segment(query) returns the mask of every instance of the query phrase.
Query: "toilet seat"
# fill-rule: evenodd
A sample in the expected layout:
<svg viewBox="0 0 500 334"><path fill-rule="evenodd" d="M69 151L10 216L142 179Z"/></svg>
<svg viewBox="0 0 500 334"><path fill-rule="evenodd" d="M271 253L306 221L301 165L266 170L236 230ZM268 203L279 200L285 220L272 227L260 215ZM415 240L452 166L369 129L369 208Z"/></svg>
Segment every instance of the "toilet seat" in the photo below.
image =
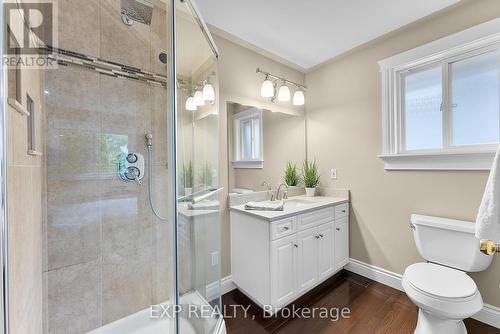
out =
<svg viewBox="0 0 500 334"><path fill-rule="evenodd" d="M417 290L432 297L440 299L466 299L474 295L477 291L477 287L475 283L465 272L440 265L429 263L416 263L407 268L404 275L409 283Z"/></svg>
<svg viewBox="0 0 500 334"><path fill-rule="evenodd" d="M439 265L430 263L418 263L410 266L406 269L402 279L402 284L405 291L409 298L423 311L429 312L442 319L464 319L469 317L480 311L483 306L482 298L474 282L465 272Z"/></svg>

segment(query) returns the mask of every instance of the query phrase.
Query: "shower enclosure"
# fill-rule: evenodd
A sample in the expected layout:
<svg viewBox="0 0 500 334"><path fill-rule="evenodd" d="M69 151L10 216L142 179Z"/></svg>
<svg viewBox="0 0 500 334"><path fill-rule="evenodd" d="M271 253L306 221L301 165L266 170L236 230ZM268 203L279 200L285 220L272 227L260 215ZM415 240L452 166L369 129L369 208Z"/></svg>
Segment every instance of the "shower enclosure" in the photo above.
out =
<svg viewBox="0 0 500 334"><path fill-rule="evenodd" d="M95 333L216 333L225 331L220 309L220 220L218 179L219 141L217 49L194 3L188 0L4 0L2 8L2 80L0 85L2 106L2 237L3 333ZM46 61L42 64L26 64L27 54Z"/></svg>

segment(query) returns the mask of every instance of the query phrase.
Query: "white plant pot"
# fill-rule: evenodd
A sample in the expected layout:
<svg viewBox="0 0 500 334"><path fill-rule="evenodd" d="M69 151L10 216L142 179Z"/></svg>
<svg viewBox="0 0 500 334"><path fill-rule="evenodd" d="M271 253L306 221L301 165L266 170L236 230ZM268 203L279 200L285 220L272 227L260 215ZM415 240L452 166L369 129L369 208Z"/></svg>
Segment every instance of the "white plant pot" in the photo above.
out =
<svg viewBox="0 0 500 334"><path fill-rule="evenodd" d="M185 196L187 196L192 195L192 188L185 188Z"/></svg>
<svg viewBox="0 0 500 334"><path fill-rule="evenodd" d="M305 188L306 192L306 196L310 197L314 197L315 196L316 188L306 188L308 187Z"/></svg>

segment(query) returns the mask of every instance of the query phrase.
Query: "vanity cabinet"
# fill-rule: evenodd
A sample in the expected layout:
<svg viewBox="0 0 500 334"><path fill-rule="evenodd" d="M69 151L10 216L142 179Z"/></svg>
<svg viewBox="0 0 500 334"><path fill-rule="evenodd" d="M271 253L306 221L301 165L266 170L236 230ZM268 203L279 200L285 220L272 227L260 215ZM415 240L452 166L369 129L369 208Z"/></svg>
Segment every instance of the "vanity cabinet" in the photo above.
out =
<svg viewBox="0 0 500 334"><path fill-rule="evenodd" d="M348 221L347 217L346 217L335 223L334 240L334 245L335 263L340 267L344 267L349 261L349 232Z"/></svg>
<svg viewBox="0 0 500 334"><path fill-rule="evenodd" d="M349 244L348 203L343 203L304 212L299 212L293 216L270 221L253 214L236 210L231 210L231 249L232 279L241 291L262 307L271 306L275 311L290 303L339 271L349 262ZM269 312L269 307L264 309Z"/></svg>

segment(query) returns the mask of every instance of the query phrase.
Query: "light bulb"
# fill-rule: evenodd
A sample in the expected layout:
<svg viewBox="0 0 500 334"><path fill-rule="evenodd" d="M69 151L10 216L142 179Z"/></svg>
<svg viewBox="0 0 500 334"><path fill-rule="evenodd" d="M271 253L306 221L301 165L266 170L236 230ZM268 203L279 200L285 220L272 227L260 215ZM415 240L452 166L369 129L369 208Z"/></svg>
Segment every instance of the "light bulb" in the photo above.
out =
<svg viewBox="0 0 500 334"><path fill-rule="evenodd" d="M286 102L290 100L290 91L287 85L285 84L284 84L279 88L278 97L278 101L282 102Z"/></svg>
<svg viewBox="0 0 500 334"><path fill-rule="evenodd" d="M210 84L208 83L204 85L203 90L203 97L205 101L212 102L215 100L215 94L214 87Z"/></svg>
<svg viewBox="0 0 500 334"><path fill-rule="evenodd" d="M293 100L293 105L300 106L305 104L305 98L304 93L302 90L298 90L294 93Z"/></svg>
<svg viewBox="0 0 500 334"><path fill-rule="evenodd" d="M194 95L194 102L196 106L201 106L205 105L205 102L202 91L198 90L197 90Z"/></svg>
<svg viewBox="0 0 500 334"><path fill-rule="evenodd" d="M261 96L265 98L269 98L273 97L275 93L274 89L274 85L272 81L271 81L266 77L265 81L262 83L261 90Z"/></svg>
<svg viewBox="0 0 500 334"><path fill-rule="evenodd" d="M191 111L196 111L197 109L197 107L194 101L194 98L190 96L186 101L185 108L186 110Z"/></svg>

